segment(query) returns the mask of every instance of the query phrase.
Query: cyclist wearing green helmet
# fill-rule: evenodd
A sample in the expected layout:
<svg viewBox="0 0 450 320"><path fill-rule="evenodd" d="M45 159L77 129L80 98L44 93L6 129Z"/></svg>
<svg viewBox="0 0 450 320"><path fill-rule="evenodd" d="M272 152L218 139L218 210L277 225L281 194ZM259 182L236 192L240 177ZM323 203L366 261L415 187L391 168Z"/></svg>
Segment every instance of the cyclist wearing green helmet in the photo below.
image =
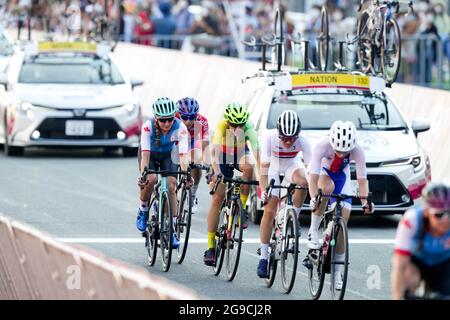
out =
<svg viewBox="0 0 450 320"><path fill-rule="evenodd" d="M182 171L186 171L189 163L188 155L189 147L188 143L189 139L189 134L187 129L181 120L176 118L175 115L177 110L176 105L171 99L165 97L156 99L152 106L153 116L143 125L141 133L141 143L139 157L141 175L145 167L151 170L160 170L177 171L179 165ZM146 182L141 182L140 177L138 179L138 184L141 189L140 194L140 205L136 225L139 231L144 232L146 228L147 224L149 208L148 203L157 180L156 174L148 174ZM170 198L171 203L177 203L176 192L176 174L168 176ZM172 247L176 249L180 245L175 233L172 242ZM176 224L177 211L174 209L174 224Z"/></svg>
<svg viewBox="0 0 450 320"><path fill-rule="evenodd" d="M260 147L256 133L252 124L248 121L249 113L246 106L239 103L234 102L227 105L224 112L224 119L220 121L217 126L211 142L211 157L212 167L214 172L210 180L210 186L213 187L219 174L229 178L233 177L234 169L241 171L243 179L248 180L252 179L256 160L256 167L259 168ZM211 205L208 214L208 249L205 253L204 258L204 264L211 266L215 266L215 236L219 218L219 210L225 196L225 184L220 184L212 197ZM241 199L244 209L246 204L250 190L250 185L241 185ZM243 221L243 228L247 228L247 217L245 213L245 221ZM249 143L255 158L251 155L248 145Z"/></svg>

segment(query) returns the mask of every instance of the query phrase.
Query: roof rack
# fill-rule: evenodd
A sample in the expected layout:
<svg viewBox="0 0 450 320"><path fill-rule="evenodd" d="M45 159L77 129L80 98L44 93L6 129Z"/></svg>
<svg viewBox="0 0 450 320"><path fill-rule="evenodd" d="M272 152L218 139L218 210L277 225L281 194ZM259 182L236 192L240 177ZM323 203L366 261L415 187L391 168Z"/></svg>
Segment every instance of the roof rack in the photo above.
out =
<svg viewBox="0 0 450 320"><path fill-rule="evenodd" d="M274 33L270 35L264 35L258 40L253 36L247 41L241 41L246 46L261 51L261 67L257 73L242 80L242 82L255 78L265 78L268 82L276 85L276 78L280 79L285 76L291 76L292 80L292 87L298 86L319 88L321 84L314 84L313 77L317 79L324 79L325 83L321 86L338 87L347 87L351 89L359 90L382 91L387 87L391 87L391 83L386 81L381 73L375 74L364 73L360 70L353 70L345 67L344 58L344 48L352 44L349 39L338 41L338 59L334 64L334 70L328 70L328 63L323 67L316 67L309 58L310 54L310 41L303 38L300 33L295 37L288 37L293 47L298 44L302 47L303 59L303 68L295 68L291 66L287 66L289 70L283 70L284 62L284 51L285 42L283 38L282 26L283 26L280 9L277 9L275 15L275 24ZM331 39L328 34L326 37L321 34L316 41L330 41ZM272 60L268 62L266 54L268 48L272 48ZM267 69L267 63L271 63L274 67L271 69ZM300 82L308 79L305 84ZM286 81L280 80L277 82L282 82L286 83ZM294 60L296 56L292 53ZM327 82L327 76L330 81Z"/></svg>

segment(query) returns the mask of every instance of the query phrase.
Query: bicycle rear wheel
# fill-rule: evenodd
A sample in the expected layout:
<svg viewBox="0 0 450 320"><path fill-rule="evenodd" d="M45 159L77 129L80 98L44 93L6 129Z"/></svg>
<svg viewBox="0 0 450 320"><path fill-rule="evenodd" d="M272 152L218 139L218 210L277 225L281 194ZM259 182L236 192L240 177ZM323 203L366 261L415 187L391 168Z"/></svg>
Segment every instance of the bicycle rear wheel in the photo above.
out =
<svg viewBox="0 0 450 320"><path fill-rule="evenodd" d="M153 266L156 260L157 252L157 247L159 235L158 228L158 224L150 219L149 223L148 223L146 232L145 233L145 244L148 254L148 265ZM152 214L156 217L158 216L158 212L154 212L154 205L157 201L154 197L151 201L149 206L150 210L150 218Z"/></svg>
<svg viewBox="0 0 450 320"><path fill-rule="evenodd" d="M265 283L267 287L271 287L273 285L275 278L277 269L277 265L278 261L276 258L276 240L273 240L270 245L269 249L270 249L269 255L268 266L268 278L265 279Z"/></svg>
<svg viewBox="0 0 450 320"><path fill-rule="evenodd" d="M215 252L216 260L215 258L216 263L214 267L214 273L217 277L219 275L223 264L225 254L226 244L226 234L228 219L228 207L222 207L219 218L218 228L216 232L216 247Z"/></svg>
<svg viewBox="0 0 450 320"><path fill-rule="evenodd" d="M161 198L162 200L160 204L162 212L162 220L160 224L160 246L162 255L163 269L166 273L169 270L171 262L172 250L173 224L172 209L170 201L168 192L164 192Z"/></svg>
<svg viewBox="0 0 450 320"><path fill-rule="evenodd" d="M320 70L322 71L326 71L328 66L329 48L330 37L329 30L329 23L328 12L326 6L323 6L321 12L321 32L318 38L318 55Z"/></svg>
<svg viewBox="0 0 450 320"><path fill-rule="evenodd" d="M183 187L179 204L178 217L178 222L176 227L176 231L180 244L177 250L178 263L181 264L185 257L187 250L189 238L191 223L191 211L192 205L191 190L187 190Z"/></svg>
<svg viewBox="0 0 450 320"><path fill-rule="evenodd" d="M385 79L388 84L392 84L396 79L400 68L401 60L401 35L399 27L397 21L392 18L388 20L387 19L384 29L383 49L381 53L381 65L383 74Z"/></svg>
<svg viewBox="0 0 450 320"><path fill-rule="evenodd" d="M240 258L240 254L243 240L243 229L242 225L243 217L242 205L239 199L238 201L233 202L230 210L231 214L231 221L229 225L230 227L226 243L226 262L227 280L232 281L236 274L238 267Z"/></svg>
<svg viewBox="0 0 450 320"><path fill-rule="evenodd" d="M332 234L330 242L331 252L330 266L331 280L331 288L332 298L335 300L341 300L344 298L347 280L348 270L348 259L349 255L348 238L348 234L346 224L343 219L339 219L333 226ZM343 249L346 251L338 253L344 256L344 261L337 261L336 256L338 249L337 243L339 238L343 243ZM336 275L336 271L340 271L342 276L342 289L336 288L336 283L335 279Z"/></svg>
<svg viewBox="0 0 450 320"><path fill-rule="evenodd" d="M317 300L320 296L322 291L325 277L325 257L322 248L316 250L309 250L307 257L304 262L308 269L308 287L313 300ZM325 215L320 224L319 230L320 228L324 233L329 222L326 215Z"/></svg>
<svg viewBox="0 0 450 320"><path fill-rule="evenodd" d="M281 278L282 286L286 293L290 293L293 287L295 280L297 269L298 256L299 246L298 242L299 234L296 214L293 209L288 209L286 220L286 228L283 232L284 234L284 246L282 249L280 261L281 267Z"/></svg>

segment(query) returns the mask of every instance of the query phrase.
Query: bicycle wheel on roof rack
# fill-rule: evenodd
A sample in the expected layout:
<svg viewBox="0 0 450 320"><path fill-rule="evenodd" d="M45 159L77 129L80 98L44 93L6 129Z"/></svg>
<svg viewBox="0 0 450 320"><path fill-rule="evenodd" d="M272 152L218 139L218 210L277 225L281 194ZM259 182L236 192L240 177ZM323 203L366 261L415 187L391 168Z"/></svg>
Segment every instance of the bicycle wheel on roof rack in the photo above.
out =
<svg viewBox="0 0 450 320"><path fill-rule="evenodd" d="M320 70L322 71L326 71L328 64L330 35L329 32L329 23L328 12L326 6L323 6L321 12L321 31L318 38L318 55Z"/></svg>
<svg viewBox="0 0 450 320"><path fill-rule="evenodd" d="M367 73L372 69L373 58L372 57L374 53L373 50L372 42L369 35L369 21L370 17L367 12L362 12L357 21L357 29L356 29L358 41L357 55L358 59L359 66L362 72Z"/></svg>
<svg viewBox="0 0 450 320"><path fill-rule="evenodd" d="M392 18L385 21L383 36L383 44L382 42L383 49L381 53L381 66L384 78L388 84L392 84L396 79L400 68L401 58L401 36L399 27L397 21L393 18Z"/></svg>
<svg viewBox="0 0 450 320"><path fill-rule="evenodd" d="M281 67L284 63L284 47L283 28L283 24L282 17L280 9L277 9L275 14L274 25L274 31L276 44L272 49L272 63L276 63L277 69L279 72L281 69Z"/></svg>

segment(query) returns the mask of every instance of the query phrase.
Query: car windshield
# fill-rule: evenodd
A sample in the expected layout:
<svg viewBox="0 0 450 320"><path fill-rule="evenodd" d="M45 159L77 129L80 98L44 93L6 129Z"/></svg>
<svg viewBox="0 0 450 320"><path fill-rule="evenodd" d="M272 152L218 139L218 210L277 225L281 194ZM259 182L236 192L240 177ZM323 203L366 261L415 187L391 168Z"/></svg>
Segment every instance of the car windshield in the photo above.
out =
<svg viewBox="0 0 450 320"><path fill-rule="evenodd" d="M294 110L299 116L301 120L303 129L310 130L326 130L330 128L333 122L337 120L352 121L358 129L367 130L404 130L408 128L397 110L389 100L378 96L366 97L361 95L341 94L303 94L294 96L280 96L278 100L272 103L268 117L267 128L270 129L276 128L276 123L279 116L284 110Z"/></svg>
<svg viewBox="0 0 450 320"><path fill-rule="evenodd" d="M51 55L46 56L39 56L28 59L24 62L19 75L19 83L35 83L78 84L122 84L124 81L118 70L109 59L96 56L83 56L71 55L67 56Z"/></svg>
<svg viewBox="0 0 450 320"><path fill-rule="evenodd" d="M13 46L12 45L9 40L5 37L5 35L0 33L0 55L3 56L9 56L13 54L14 52Z"/></svg>

